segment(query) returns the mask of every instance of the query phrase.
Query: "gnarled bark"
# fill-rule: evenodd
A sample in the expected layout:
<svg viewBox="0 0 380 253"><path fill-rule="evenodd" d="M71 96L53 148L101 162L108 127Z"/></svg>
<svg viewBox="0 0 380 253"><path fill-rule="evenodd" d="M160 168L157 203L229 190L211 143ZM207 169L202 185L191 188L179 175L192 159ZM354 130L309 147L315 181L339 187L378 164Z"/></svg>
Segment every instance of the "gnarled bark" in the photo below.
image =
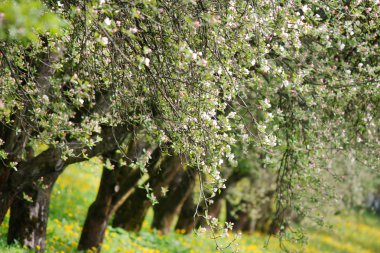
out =
<svg viewBox="0 0 380 253"><path fill-rule="evenodd" d="M46 243L45 242L49 208L51 192L53 186L60 173L61 172L55 172L30 184L21 192L16 197L11 207L8 235L8 243L12 243L16 241L29 248L33 249L37 252L42 252L45 248ZM26 198L31 198L30 200L26 200Z"/></svg>

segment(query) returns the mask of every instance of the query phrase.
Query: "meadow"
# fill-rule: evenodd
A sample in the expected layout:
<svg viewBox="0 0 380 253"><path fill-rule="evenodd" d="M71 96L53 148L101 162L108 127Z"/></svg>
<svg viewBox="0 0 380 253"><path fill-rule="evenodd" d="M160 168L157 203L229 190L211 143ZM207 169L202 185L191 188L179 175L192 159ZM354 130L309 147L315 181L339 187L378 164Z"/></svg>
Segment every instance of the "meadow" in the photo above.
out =
<svg viewBox="0 0 380 253"><path fill-rule="evenodd" d="M59 179L54 189L51 203L50 218L48 225L47 246L47 252L62 253L77 252L76 249L85 215L88 207L94 199L99 182L101 169L99 160L93 159L88 162L73 165L68 168ZM286 244L289 252L324 253L375 253L380 252L380 218L371 214L354 212L349 214L343 214L329 219L329 223L333 225L331 229L321 228L307 229L305 235L308 239L305 245ZM126 253L138 252L145 253L157 253L161 252L176 253L217 252L214 241L207 234L201 235L183 235L180 230L167 235L162 235L157 231L150 230L150 221L152 215L151 210L141 232L137 233L128 233L120 229L114 229L110 227L107 231L105 241L102 247L102 252L109 253L121 252ZM264 253L274 253L281 252L279 240L259 233L244 235L236 241L240 252ZM0 226L0 253L25 253L29 251L18 246L7 246L5 238L6 238L7 221ZM225 250L230 253L233 248Z"/></svg>

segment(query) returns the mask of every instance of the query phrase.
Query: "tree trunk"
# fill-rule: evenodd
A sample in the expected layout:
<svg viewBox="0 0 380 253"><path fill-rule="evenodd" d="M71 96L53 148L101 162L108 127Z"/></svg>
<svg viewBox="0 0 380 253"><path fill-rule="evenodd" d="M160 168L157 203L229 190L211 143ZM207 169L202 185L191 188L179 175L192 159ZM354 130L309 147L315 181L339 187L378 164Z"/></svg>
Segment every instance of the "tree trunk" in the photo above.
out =
<svg viewBox="0 0 380 253"><path fill-rule="evenodd" d="M167 196L160 199L158 204L153 207L154 211L154 215L152 224L152 228L155 228L159 230L164 234L170 233L171 226L174 218L177 216L181 209L183 204L187 198L192 192L194 186L195 180L195 169L190 169L186 171L182 170L178 172L175 178L172 182L169 188L169 192Z"/></svg>
<svg viewBox="0 0 380 253"><path fill-rule="evenodd" d="M67 144L68 146L73 148L75 156L69 157L64 163L61 157L61 149L50 148L44 151L35 157L19 163L17 167L18 171L12 171L7 180L6 184L0 187L0 224L2 223L9 208L15 196L34 181L50 175L51 173L62 172L65 166L86 160L91 157L113 150L118 147L118 143L115 140L115 136L118 136L119 141L122 142L129 132L127 126L118 126L114 127L103 127L100 135L102 139L95 147L86 149L88 158L84 158L82 155L83 151L83 147L76 141Z"/></svg>
<svg viewBox="0 0 380 253"><path fill-rule="evenodd" d="M196 209L196 205L194 204L193 189L192 190L192 191L189 195L184 202L184 203L180 212L177 223L175 229L180 231L185 234L188 234L192 232L195 226L198 217L194 217L194 216Z"/></svg>
<svg viewBox="0 0 380 253"><path fill-rule="evenodd" d="M59 154L54 150L50 149L33 158L26 161L21 162L18 167L18 171L12 171L5 185L1 187L0 192L0 224L4 219L6 214L12 203L14 198L26 188L29 188L38 180L45 177L49 181L52 174L62 172L65 164L62 161Z"/></svg>
<svg viewBox="0 0 380 253"><path fill-rule="evenodd" d="M9 177L10 173L10 171L11 169L6 166L1 162L0 163L0 186L1 188L5 186Z"/></svg>
<svg viewBox="0 0 380 253"><path fill-rule="evenodd" d="M106 229L110 218L122 203L124 199L128 198L133 191L135 185L141 177L141 173L139 169L131 170L127 165L121 167L117 160L113 152L111 162L115 166L113 171L103 168L102 176L96 200L92 204L89 209L87 215L83 228L78 246L78 250L87 250L95 247L100 252L102 242L103 242ZM138 152L136 145L130 145L127 156L132 160L136 160L141 154L143 147L140 147ZM161 153L158 147L153 153L149 162L148 171L152 170L155 165L158 161ZM120 183L119 180L123 180Z"/></svg>
<svg viewBox="0 0 380 253"><path fill-rule="evenodd" d="M4 141L2 148L7 154L7 158L2 162L4 166L0 168L0 220L1 225L7 212L15 197L20 191L21 185L12 185L7 181L11 180L12 174L16 174L16 178L18 173L19 172L11 171L10 163L15 162L19 163L24 152L29 152L26 148L31 134L35 127L34 122L30 122L28 118L30 115L32 108L29 98L22 95L20 97L25 106L20 110L16 110L11 116L11 124L0 122L0 139ZM50 78L54 73L56 69L55 63L64 55L58 50L57 52L47 51L40 59L42 60L40 66L35 66L37 70L35 77L36 90L41 97L44 95L49 95L49 90L51 86L50 82ZM32 182L29 177L24 186ZM20 80L23 84L25 80ZM40 178L39 176L34 179Z"/></svg>
<svg viewBox="0 0 380 253"><path fill-rule="evenodd" d="M37 156L28 159L20 163L18 167L18 171L13 172L8 179L6 185L0 189L0 221L3 221L5 215L15 196L18 196L12 206L10 223L8 235L8 242L11 243L16 240L30 248L34 248L37 251L42 251L45 246L46 228L48 217L48 213L51 190L57 178L63 171L66 165L85 160L83 157L71 157L63 163L61 157L61 153L59 149L50 148ZM104 128L101 135L105 138L87 153L89 158L103 152L109 152L119 145L114 141L114 135L122 131L118 137L122 141L127 135L123 126L118 128ZM25 200L30 197L34 202L30 203ZM75 153L81 151L76 147Z"/></svg>
<svg viewBox="0 0 380 253"><path fill-rule="evenodd" d="M222 208L223 202L225 195L222 190L221 194L217 195L217 197L215 197L215 199L212 205L209 206L208 213L209 216L217 218L221 215L220 214Z"/></svg>
<svg viewBox="0 0 380 253"><path fill-rule="evenodd" d="M120 227L126 230L135 232L140 230L145 217L148 210L151 205L152 204L147 195L147 191L145 189L137 188L130 198L127 199L116 212L113 222L112 226L116 227ZM161 165L161 169L156 173L151 176L147 183L148 183L152 190L152 192L157 198L161 191L161 187L166 187L173 179L176 174L182 167L181 160L180 156L172 156L166 158Z"/></svg>
<svg viewBox="0 0 380 253"><path fill-rule="evenodd" d="M112 197L115 192L115 180L114 171L104 168L103 167L103 171L99 188L97 196L95 201L91 205L88 211L84 225L82 231L78 247L79 250L85 250L90 249L94 247L100 251L100 245L103 241L105 233L106 228L108 224L110 213L111 207Z"/></svg>
<svg viewBox="0 0 380 253"><path fill-rule="evenodd" d="M13 191L7 187L7 188L2 189L0 193L0 224L2 224L7 213L12 204L13 200L17 194L15 191Z"/></svg>
<svg viewBox="0 0 380 253"><path fill-rule="evenodd" d="M115 217L112 224L113 227L120 227L126 230L136 232L140 230L144 219L150 206L151 206L151 202L146 196L147 193L145 189L137 188L130 198L127 199L115 213Z"/></svg>
<svg viewBox="0 0 380 253"><path fill-rule="evenodd" d="M6 214L10 207L14 198L16 195L17 191L10 186L9 181L12 174L16 172L14 170L10 165L11 162L20 162L22 154L26 146L29 136L29 131L26 130L19 133L18 134L16 130L22 126L22 123L20 119L12 115L12 119L14 123L13 126L6 125L0 122L0 139L4 141L4 143L1 148L7 153L7 158L0 162L0 224L2 224Z"/></svg>
<svg viewBox="0 0 380 253"><path fill-rule="evenodd" d="M28 185L23 192L18 194L11 207L8 235L8 243L10 244L16 241L29 248L33 249L37 252L42 252L45 248L46 231L48 218L49 206L52 188L58 177L61 172L56 172Z"/></svg>
<svg viewBox="0 0 380 253"><path fill-rule="evenodd" d="M135 169L128 174L124 175L120 173L118 174L117 183L118 181L119 191L115 195L112 200L112 208L111 213L113 214L130 196L133 192L136 184L142 175L141 171L139 169ZM149 160L147 167L147 171L149 175L153 175L157 168L157 164L159 163L161 156L161 150L158 146L153 152Z"/></svg>

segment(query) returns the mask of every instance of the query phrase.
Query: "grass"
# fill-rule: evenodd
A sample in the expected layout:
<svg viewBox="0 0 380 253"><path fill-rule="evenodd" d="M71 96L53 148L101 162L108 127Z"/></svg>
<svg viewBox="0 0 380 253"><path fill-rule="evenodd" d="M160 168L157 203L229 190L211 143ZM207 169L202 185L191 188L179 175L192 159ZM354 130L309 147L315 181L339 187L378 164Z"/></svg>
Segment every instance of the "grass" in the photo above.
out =
<svg viewBox="0 0 380 253"><path fill-rule="evenodd" d="M101 172L101 165L99 160L93 158L91 161L71 166L60 177L53 191L48 229L47 252L60 253L77 252L76 249L82 226L88 207L95 198ZM334 229L325 229L319 228L309 229L307 233L308 243L303 245L286 244L290 252L321 253L380 253L380 218L369 214L350 215L342 215L331 218L330 223L334 225ZM152 215L151 210L144 224L142 231L138 233L128 233L123 230L108 228L102 251L108 253L130 252L153 253L159 252L178 253L216 252L214 243L207 235L199 236L189 235L185 236L175 232L164 236L150 229L148 220L150 220ZM240 252L267 253L275 253L280 252L278 239L272 238L268 241L268 237L258 233L250 235L244 235L238 240ZM0 253L24 253L31 252L18 246L7 246L6 241L7 220L0 226Z"/></svg>

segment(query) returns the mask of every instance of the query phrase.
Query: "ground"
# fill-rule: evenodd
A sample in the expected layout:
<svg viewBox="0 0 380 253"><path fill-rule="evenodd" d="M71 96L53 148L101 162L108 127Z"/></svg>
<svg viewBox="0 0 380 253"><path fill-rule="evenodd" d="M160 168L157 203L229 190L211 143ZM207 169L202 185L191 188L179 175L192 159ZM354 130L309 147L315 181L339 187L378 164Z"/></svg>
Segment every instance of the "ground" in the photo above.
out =
<svg viewBox="0 0 380 253"><path fill-rule="evenodd" d="M47 252L60 253L75 252L81 229L87 209L95 197L101 173L100 161L93 158L90 162L69 166L59 179L54 189L48 230ZM286 244L289 252L324 253L380 253L380 218L367 213L353 213L334 217L328 222L333 225L333 229L309 229L306 234L308 241L306 245L300 245ZM158 252L179 253L216 252L214 242L207 236L182 235L180 231L164 236L156 231L152 231L149 227L149 220L152 216L151 211L148 218L144 223L143 229L139 234L127 233L121 230L109 228L107 232L102 253L131 252L152 253ZM250 235L244 235L238 240L240 252L251 252L255 253L268 252L280 252L280 246L277 238L270 238L258 233ZM5 242L7 225L7 221L0 226L0 253L25 253L29 251L16 246L8 247Z"/></svg>

